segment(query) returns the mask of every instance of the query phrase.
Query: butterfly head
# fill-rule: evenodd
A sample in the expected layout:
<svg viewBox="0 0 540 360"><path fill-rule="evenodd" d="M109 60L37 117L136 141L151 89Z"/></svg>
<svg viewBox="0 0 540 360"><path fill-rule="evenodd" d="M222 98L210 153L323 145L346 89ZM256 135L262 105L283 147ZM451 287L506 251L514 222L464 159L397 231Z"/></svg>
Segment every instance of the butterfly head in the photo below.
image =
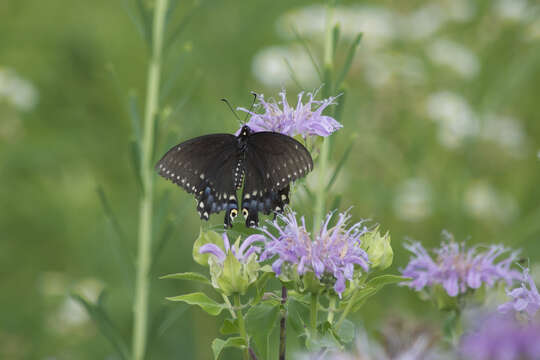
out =
<svg viewBox="0 0 540 360"><path fill-rule="evenodd" d="M247 125L243 125L240 131L239 136L244 138L252 134L252 130Z"/></svg>

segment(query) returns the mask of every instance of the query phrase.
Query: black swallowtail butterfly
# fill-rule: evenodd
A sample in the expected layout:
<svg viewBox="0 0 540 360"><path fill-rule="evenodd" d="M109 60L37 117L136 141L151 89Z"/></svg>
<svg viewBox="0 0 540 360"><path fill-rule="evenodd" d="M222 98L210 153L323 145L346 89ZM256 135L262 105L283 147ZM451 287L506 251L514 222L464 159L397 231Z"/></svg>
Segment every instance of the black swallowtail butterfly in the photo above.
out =
<svg viewBox="0 0 540 360"><path fill-rule="evenodd" d="M171 148L155 166L160 175L170 180L195 196L197 203L197 210L201 218L208 221L210 214L225 210L224 228L232 227L232 223L238 212L237 190L244 186L242 197L242 213L246 219L246 227L258 226L258 213L270 214L271 212L280 213L289 202L290 183L306 175L313 169L313 161L309 152L301 143L289 136L274 132L254 132L245 124L237 136L230 134L209 134L186 141Z"/></svg>

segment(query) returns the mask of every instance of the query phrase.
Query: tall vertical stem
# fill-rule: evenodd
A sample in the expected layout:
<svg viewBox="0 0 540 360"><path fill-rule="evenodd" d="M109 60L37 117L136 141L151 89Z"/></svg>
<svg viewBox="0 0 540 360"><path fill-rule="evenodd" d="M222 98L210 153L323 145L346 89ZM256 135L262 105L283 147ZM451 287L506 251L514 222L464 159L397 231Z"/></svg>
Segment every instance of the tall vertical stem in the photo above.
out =
<svg viewBox="0 0 540 360"><path fill-rule="evenodd" d="M158 109L158 105L160 81L162 47L165 29L165 17L168 6L168 0L156 0L153 17L152 40L152 50L148 72L144 124L141 148L141 175L143 190L140 201L137 269L135 287L133 340L132 349L133 360L143 360L145 356L147 335L149 282L149 271L151 263L152 223L153 199L153 168L152 164L153 156L155 120Z"/></svg>
<svg viewBox="0 0 540 360"><path fill-rule="evenodd" d="M310 327L312 331L312 336L316 336L317 332L317 325L318 305L318 293L312 293L311 296L310 317Z"/></svg>
<svg viewBox="0 0 540 360"><path fill-rule="evenodd" d="M318 232L322 222L324 211L325 213L326 183L326 175L328 172L328 161L330 149L330 146L328 138L323 138L323 140L319 157L318 172L319 176L318 181L318 187L316 192L314 221L313 225L314 233ZM323 89L323 97L325 98L332 95L333 91L332 77L333 65L333 46L332 25L334 8L332 4L327 7L327 14L325 28L324 55L324 75L325 83Z"/></svg>
<svg viewBox="0 0 540 360"><path fill-rule="evenodd" d="M244 352L244 360L248 360L249 356L249 340L245 327L245 321L243 316L242 307L239 294L234 294L234 304L236 309L236 313L238 321L238 325L240 334L241 337L245 339L246 344L246 348Z"/></svg>

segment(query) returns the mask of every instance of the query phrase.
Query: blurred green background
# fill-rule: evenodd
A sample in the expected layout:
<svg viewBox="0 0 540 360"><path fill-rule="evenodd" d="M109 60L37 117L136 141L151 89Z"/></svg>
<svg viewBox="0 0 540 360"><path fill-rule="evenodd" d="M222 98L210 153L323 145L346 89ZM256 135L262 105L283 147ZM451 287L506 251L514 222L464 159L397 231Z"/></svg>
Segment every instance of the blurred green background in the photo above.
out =
<svg viewBox="0 0 540 360"><path fill-rule="evenodd" d="M144 100L148 49L125 9L135 6L129 1L4 0L0 2L0 230L0 359L116 359L113 349L81 307L68 296L74 291L94 301L101 289L107 289L106 309L127 342L131 336L133 269L124 264L136 249L138 189L131 164L129 143L133 138L129 116L130 106L136 102L141 113ZM520 249L533 264L540 256L540 116L540 12L538 3L531 0L492 0L378 1L340 1L335 16L344 35L335 55L341 65L351 39L360 31L365 34L347 81L344 128L334 136L332 157L336 163L356 133L353 151L330 198L342 193L341 210L353 206L354 219L369 218L391 232L395 252L394 273L409 259L401 244L408 238L421 240L427 247L438 244L443 228L469 243L503 243ZM301 33L317 58L321 59L325 4L305 1L206 1L198 3L178 1L171 24L191 13L189 23L167 52L161 108L170 116L161 122L156 157L181 140L211 132L234 132L239 124L219 99L226 96L236 106L249 106L251 89L274 97L283 86L294 103L299 86L312 91L322 84L291 27ZM163 298L195 290L191 284L157 279L160 274L200 270L191 258L191 247L200 225L191 197L170 183L157 179L159 209L174 227L153 270L151 301L154 330L149 349L150 359L210 359L210 342L218 333L218 323L201 311L167 303ZM395 287L381 292L355 318L373 330L395 314L437 321L437 313L408 289ZM102 188L126 238L119 243L101 205L97 189ZM310 218L312 205L300 189L293 197L293 207ZM293 82L284 58L288 59L299 83ZM223 216L213 216L211 223L220 225ZM156 238L165 230L156 228Z"/></svg>

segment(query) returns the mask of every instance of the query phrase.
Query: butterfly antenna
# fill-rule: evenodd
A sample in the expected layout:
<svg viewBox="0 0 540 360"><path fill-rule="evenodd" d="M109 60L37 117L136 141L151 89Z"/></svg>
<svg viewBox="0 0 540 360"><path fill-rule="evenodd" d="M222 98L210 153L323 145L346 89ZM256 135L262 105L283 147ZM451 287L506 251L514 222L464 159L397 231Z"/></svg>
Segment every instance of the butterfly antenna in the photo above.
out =
<svg viewBox="0 0 540 360"><path fill-rule="evenodd" d="M251 112L252 111L258 96L257 93L256 93L252 91L251 93L254 97L254 98L249 110L246 114L246 116L244 120L244 123L246 123L249 116Z"/></svg>
<svg viewBox="0 0 540 360"><path fill-rule="evenodd" d="M241 119L239 117L232 107L227 99L223 98L222 97L221 101L225 102L231 111L238 120L241 124L242 123Z"/></svg>

